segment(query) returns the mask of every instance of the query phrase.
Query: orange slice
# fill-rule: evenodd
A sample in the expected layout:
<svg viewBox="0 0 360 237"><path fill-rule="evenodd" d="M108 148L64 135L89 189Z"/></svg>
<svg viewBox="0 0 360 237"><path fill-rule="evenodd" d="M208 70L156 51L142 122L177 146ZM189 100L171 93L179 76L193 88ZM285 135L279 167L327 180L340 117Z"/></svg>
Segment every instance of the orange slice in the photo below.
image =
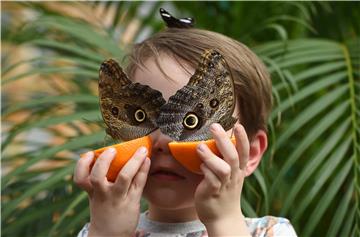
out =
<svg viewBox="0 0 360 237"><path fill-rule="evenodd" d="M91 163L90 170L99 156L99 155L108 148L113 147L117 150L116 155L116 156L111 163L107 174L107 178L110 182L114 182L115 181L118 174L122 168L132 156L133 156L137 149L143 146L147 148L148 152L147 156L151 158L151 140L150 136L144 136L144 137L117 144L101 148L94 151L95 157L92 164Z"/></svg>
<svg viewBox="0 0 360 237"><path fill-rule="evenodd" d="M187 169L192 172L201 174L200 166L202 162L197 152L197 146L202 142L200 141L191 141L189 142L170 142L168 145L171 153L175 159L179 162ZM205 141L204 142L214 154L220 157L221 157L221 155L217 147L214 139L209 140ZM231 137L231 141L235 144L235 137Z"/></svg>

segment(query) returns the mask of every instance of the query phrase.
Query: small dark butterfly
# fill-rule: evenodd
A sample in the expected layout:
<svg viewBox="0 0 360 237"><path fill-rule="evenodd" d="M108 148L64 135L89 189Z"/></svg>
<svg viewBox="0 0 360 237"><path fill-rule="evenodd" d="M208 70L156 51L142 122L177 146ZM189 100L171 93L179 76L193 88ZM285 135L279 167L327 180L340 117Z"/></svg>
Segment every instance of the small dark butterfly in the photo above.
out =
<svg viewBox="0 0 360 237"><path fill-rule="evenodd" d="M194 25L194 19L192 18L179 18L179 19L174 17L168 12L162 8L160 8L160 14L162 18L165 22L168 28L192 28Z"/></svg>
<svg viewBox="0 0 360 237"><path fill-rule="evenodd" d="M177 141L185 141L206 140L211 138L209 127L212 123L216 122L221 124L225 130L230 130L236 121L232 116L235 106L234 83L228 66L221 54L214 50L207 50L203 54L199 65L186 86L177 91L176 94L170 97L167 103L162 96L161 92L153 89L148 86L131 82L117 63L111 59L106 61L101 65L99 85L100 106L103 118L107 127L107 132L112 138L120 140L131 140L148 134L158 128L165 134Z"/></svg>

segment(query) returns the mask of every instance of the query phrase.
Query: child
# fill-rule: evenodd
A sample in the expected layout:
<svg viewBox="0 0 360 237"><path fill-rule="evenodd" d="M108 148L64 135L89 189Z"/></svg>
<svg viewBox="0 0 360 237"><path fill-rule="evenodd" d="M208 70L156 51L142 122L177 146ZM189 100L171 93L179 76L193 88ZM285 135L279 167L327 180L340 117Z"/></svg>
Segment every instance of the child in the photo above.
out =
<svg viewBox="0 0 360 237"><path fill-rule="evenodd" d="M105 176L116 151L109 149L102 153L90 173L89 166L94 156L92 152L87 153L84 158L79 160L75 171L74 182L88 193L90 206L90 222L80 232L78 236L244 236L296 236L295 231L287 219L268 216L260 218L244 218L240 205L241 194L244 178L255 171L267 147L266 121L271 108L271 83L270 78L264 66L254 53L241 43L218 33L192 28L169 28L134 46L130 56L130 61L126 72L131 80L146 85L161 92L166 100L186 84L197 66L202 53L208 49L215 49L223 55L229 66L235 82L236 108L233 116L239 118L233 130L236 141L236 146L229 140L232 130L226 131L218 124L214 123L210 128L211 133L223 158L219 158L211 152L205 144L198 145L197 151L203 162L201 168L203 175L193 173L187 170L171 156L168 145L172 140L158 129L150 134L153 143L151 162L147 155L148 151L142 147L137 151L120 172L115 183L108 182ZM140 200L142 195L148 202L149 209L140 215Z"/></svg>

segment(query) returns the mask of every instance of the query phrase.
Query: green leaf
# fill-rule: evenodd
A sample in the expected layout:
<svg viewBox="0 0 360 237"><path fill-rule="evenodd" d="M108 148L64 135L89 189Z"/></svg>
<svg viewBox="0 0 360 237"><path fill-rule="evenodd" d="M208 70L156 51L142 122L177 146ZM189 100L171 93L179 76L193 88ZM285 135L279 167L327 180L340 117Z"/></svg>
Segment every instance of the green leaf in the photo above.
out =
<svg viewBox="0 0 360 237"><path fill-rule="evenodd" d="M35 128L52 126L53 125L71 122L78 120L81 120L86 118L88 120L96 120L101 117L100 112L97 110L93 111L90 111L80 112L68 115L54 117L50 117L50 118L37 121L32 121L28 123L25 123L20 126L15 127L11 132L9 136L7 137L2 145L3 146L3 150L10 144L17 135L25 131Z"/></svg>
<svg viewBox="0 0 360 237"><path fill-rule="evenodd" d="M111 53L116 57L123 58L123 52L115 42L106 35L104 31L100 33L100 30L92 28L88 25L81 22L72 20L69 18L53 16L44 16L32 23L32 26L40 25L44 27L44 26L52 29L57 29L78 39L84 42L97 48L106 50Z"/></svg>
<svg viewBox="0 0 360 237"><path fill-rule="evenodd" d="M351 200L354 191L353 186L350 186L348 190L346 192L341 202L333 216L332 221L329 226L328 232L327 232L326 236L337 236L340 228L342 224L343 226L346 222L350 222L347 220L349 219L347 214L350 211L349 208L351 205Z"/></svg>
<svg viewBox="0 0 360 237"><path fill-rule="evenodd" d="M355 225L354 225L356 209L354 208L350 208L349 212L347 216L348 221L346 221L344 222L344 226L339 236L353 236L355 235L351 233L352 231L351 227L352 228L354 228Z"/></svg>
<svg viewBox="0 0 360 237"><path fill-rule="evenodd" d="M318 66L314 66L297 74L298 75L294 76L296 82L300 83L299 82L310 79L316 76L320 76L322 74L328 73L335 72L342 68L344 68L345 64L343 61L337 61L335 62L331 62L322 64Z"/></svg>
<svg viewBox="0 0 360 237"><path fill-rule="evenodd" d="M7 79L3 79L2 84L3 85L7 84L7 83L26 78L30 76L37 75L37 74L42 75L58 73L65 74L69 74L81 76L85 76L89 78L95 78L99 77L97 72L79 68L71 67L49 67L51 66L44 68L39 68L14 76L11 77Z"/></svg>
<svg viewBox="0 0 360 237"><path fill-rule="evenodd" d="M265 182L265 179L263 175L257 170L253 173L261 188L263 196L264 196L264 200L265 212L266 214L269 210L269 200L267 186Z"/></svg>
<svg viewBox="0 0 360 237"><path fill-rule="evenodd" d="M276 55L283 55L287 53L297 51L301 52L305 50L309 50L312 49L316 50L323 49L330 49L335 47L339 47L339 45L333 41L321 39L299 39L295 40L287 41L285 45L284 41L280 41L266 42L268 43L253 48L253 49L257 54L261 55L265 55L269 57L272 57Z"/></svg>
<svg viewBox="0 0 360 237"><path fill-rule="evenodd" d="M339 72L327 77L320 79L313 83L305 87L300 90L290 98L286 100L282 101L282 103L272 111L271 118L272 120L278 114L276 113L282 112L290 107L295 103L297 103L302 100L307 98L311 95L317 92L337 83L346 78L346 74L343 72Z"/></svg>
<svg viewBox="0 0 360 237"><path fill-rule="evenodd" d="M78 46L62 42L46 39L37 39L29 42L27 43L31 45L31 44L42 47L51 48L56 50L63 51L76 55L92 60L100 65L100 63L104 61L104 57L100 54L92 51L83 47Z"/></svg>
<svg viewBox="0 0 360 237"><path fill-rule="evenodd" d="M308 222L306 226L304 226L304 236L311 236L312 233L315 228L318 224L327 208L330 204L334 197L337 193L343 183L349 172L352 167L352 162L350 158L339 172L334 178L332 184L331 182L328 188L324 193L322 197L319 201L319 204L313 211L309 218L312 222Z"/></svg>
<svg viewBox="0 0 360 237"><path fill-rule="evenodd" d="M5 236L12 236L11 232L16 232L16 230L22 228L32 222L42 218L45 216L51 216L52 213L57 210L61 210L61 209L66 207L68 200L65 199L58 203L52 203L52 204L45 207L40 205L29 212L20 212L17 216L16 214L17 217L15 221L10 223L10 224L3 225L2 234ZM34 205L33 203L32 206Z"/></svg>
<svg viewBox="0 0 360 237"><path fill-rule="evenodd" d="M345 131L349 127L350 121L348 122L339 127L332 135L327 141L318 153L308 162L299 175L292 187L292 188L287 196L284 200L284 204L281 211L282 216L286 215L291 208L294 202L295 197L299 194L300 190L303 188L305 183L310 180L311 176L316 172L319 166L323 164L324 161L331 151L332 153L335 147L339 152L336 157L342 157L348 149L350 144L350 139L345 140L338 146L336 146L339 141L343 139L343 135Z"/></svg>
<svg viewBox="0 0 360 237"><path fill-rule="evenodd" d="M73 172L75 165L74 163L64 168L57 172L52 176L29 189L25 192L19 197L7 203L7 205L3 208L2 215L2 219L6 219L9 214L14 211L21 202L22 201L36 194L51 185L54 184L60 180L64 179L64 176Z"/></svg>
<svg viewBox="0 0 360 237"><path fill-rule="evenodd" d="M267 21L272 22L281 20L284 21L293 21L298 23L304 26L308 29L313 33L316 33L316 30L309 24L305 21L299 18L287 15L280 15L282 16L278 16L272 17L267 19Z"/></svg>
<svg viewBox="0 0 360 237"><path fill-rule="evenodd" d="M35 65L39 64L43 64L46 62L47 65L51 63L58 62L76 63L77 65L87 67L96 71L99 69L99 63L95 63L86 59L84 59L76 57L69 57L63 56L61 57L57 56L53 57L45 56L44 57L40 56L40 57L33 58L24 60L22 60L16 63L3 68L2 72L2 77L3 77L9 72L21 66L28 64L28 65L35 64Z"/></svg>
<svg viewBox="0 0 360 237"><path fill-rule="evenodd" d="M294 212L293 217L296 221L305 211L309 206L316 196L317 195L325 193L321 189L328 181L334 177L334 171L338 165L347 161L342 162L343 158L347 152L346 148L348 148L348 143L344 142L339 149L334 152L326 161L321 168L318 170L317 175L314 175L316 181L307 192L307 196L300 200L297 208ZM341 175L341 173L337 173L337 175ZM332 186L327 186L330 187Z"/></svg>
<svg viewBox="0 0 360 237"><path fill-rule="evenodd" d="M89 210L88 208L87 208L83 210L74 217L70 218L72 219L67 219L66 228L62 229L58 234L58 236L67 236L69 235L68 231L72 229L73 227L77 227L80 226L80 227L81 228L77 230L80 231L80 230L83 226L82 226L79 225L83 223L83 225L86 223L90 215Z"/></svg>
<svg viewBox="0 0 360 237"><path fill-rule="evenodd" d="M63 221L70 212L80 203L85 200L87 200L88 194L85 192L81 192L68 206L62 214L59 219L51 229L49 234L51 235L49 236L53 236L56 231L61 225Z"/></svg>
<svg viewBox="0 0 360 237"><path fill-rule="evenodd" d="M31 166L40 161L48 158L53 156L57 153L64 150L70 150L81 149L81 148L85 149L87 146L92 145L103 140L105 134L102 130L101 132L95 133L88 135L75 138L61 145L55 146L45 150L39 151L31 157L30 156L26 162L10 172L2 178L2 187L4 187L10 180L26 170Z"/></svg>
<svg viewBox="0 0 360 237"><path fill-rule="evenodd" d="M349 106L347 100L340 105L336 108L329 112L327 117L323 118L314 125L310 131L299 143L295 149L288 158L277 175L272 185L272 188L270 192L272 198L276 190L277 185L284 176L294 164L301 156L312 143L317 139L330 127L341 117Z"/></svg>
<svg viewBox="0 0 360 237"><path fill-rule="evenodd" d="M241 205L242 209L246 216L253 218L257 217L257 215L255 211L250 204L246 199L247 198L242 197L241 200Z"/></svg>
<svg viewBox="0 0 360 237"><path fill-rule="evenodd" d="M266 28L272 29L276 31L280 37L280 39L285 41L286 40L288 39L288 35L285 29L282 25L274 23L270 24L269 23L266 27Z"/></svg>
<svg viewBox="0 0 360 237"><path fill-rule="evenodd" d="M277 149L286 143L286 142L294 133L298 131L306 124L313 119L319 114L330 107L346 92L347 88L345 85L337 88L316 100L314 101L306 108L299 113L289 127L277 138L276 149Z"/></svg>
<svg viewBox="0 0 360 237"><path fill-rule="evenodd" d="M3 112L3 116L6 116L19 110L32 108L34 107L41 106L49 104L57 104L70 102L77 103L83 103L96 104L98 107L99 99L99 98L95 96L86 94L73 94L71 95L50 96L44 98L34 99L27 101L21 103L13 104L4 110L6 111Z"/></svg>

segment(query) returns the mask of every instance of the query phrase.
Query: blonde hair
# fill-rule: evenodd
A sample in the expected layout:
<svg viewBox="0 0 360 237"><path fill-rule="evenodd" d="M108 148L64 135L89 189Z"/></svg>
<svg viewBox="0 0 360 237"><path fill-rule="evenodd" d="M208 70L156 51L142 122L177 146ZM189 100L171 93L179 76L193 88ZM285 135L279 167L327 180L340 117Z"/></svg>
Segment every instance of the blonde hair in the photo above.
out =
<svg viewBox="0 0 360 237"><path fill-rule="evenodd" d="M196 68L203 52L207 49L215 49L223 55L229 66L235 82L235 93L237 97L237 103L239 111L239 118L241 123L245 128L250 139L260 129L266 130L267 120L271 109L272 103L271 80L266 68L259 58L247 47L240 42L218 33L194 28L188 29L170 28L156 34L142 42L134 45L129 54L129 62L126 71L130 77L134 76L135 72L138 67L143 67L145 61L149 58L153 57L159 67L159 61L160 53L163 53L176 59L183 68L187 68L180 62L185 62L188 67Z"/></svg>

